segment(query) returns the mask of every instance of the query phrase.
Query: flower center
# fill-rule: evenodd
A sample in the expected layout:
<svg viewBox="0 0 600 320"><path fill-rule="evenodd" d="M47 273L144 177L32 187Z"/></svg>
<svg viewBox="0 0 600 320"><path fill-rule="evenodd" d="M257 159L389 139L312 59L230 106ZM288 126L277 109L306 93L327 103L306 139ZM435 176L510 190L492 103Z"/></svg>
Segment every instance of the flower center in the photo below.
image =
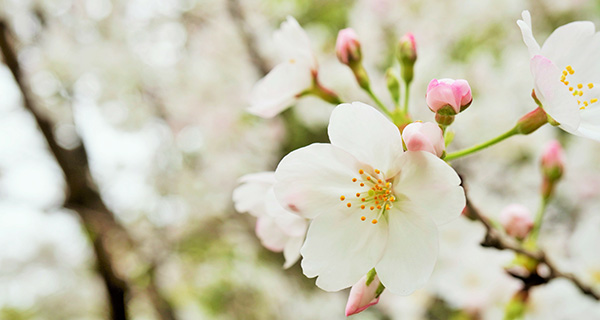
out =
<svg viewBox="0 0 600 320"><path fill-rule="evenodd" d="M594 88L594 83L589 83L585 86L582 82L575 85L574 81L572 84L567 78L575 73L575 72L572 66L568 65L562 72L560 80L568 89L577 100L578 104L581 107L578 109L582 110L586 109L586 107L599 101L597 98L592 98L588 100L584 100L583 97L585 91L590 90Z"/></svg>
<svg viewBox="0 0 600 320"><path fill-rule="evenodd" d="M365 215L360 216L361 221L367 220L367 215L373 215L372 224L377 224L382 215L393 207L393 203L397 200L392 193L392 182L386 180L385 176L379 169L374 169L373 174L367 173L364 169L359 169L359 178L352 178L352 182L356 183L360 188L356 194L350 196L346 204L347 208L360 208L360 210L367 210ZM346 201L347 197L341 194L340 199L342 202Z"/></svg>

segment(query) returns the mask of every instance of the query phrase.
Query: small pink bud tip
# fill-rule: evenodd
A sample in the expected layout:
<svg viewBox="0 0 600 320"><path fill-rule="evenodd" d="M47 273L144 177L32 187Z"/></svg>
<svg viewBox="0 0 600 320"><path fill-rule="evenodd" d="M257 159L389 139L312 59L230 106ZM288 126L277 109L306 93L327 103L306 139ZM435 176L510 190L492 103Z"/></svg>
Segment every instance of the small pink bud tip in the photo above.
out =
<svg viewBox="0 0 600 320"><path fill-rule="evenodd" d="M376 304L380 301L376 291L380 283L379 279L376 274L372 282L367 286L366 282L367 280L367 275L365 275L354 285L352 287L349 296L348 301L346 306L345 315L348 316L359 313L365 310L371 306Z"/></svg>
<svg viewBox="0 0 600 320"><path fill-rule="evenodd" d="M502 210L500 216L500 222L504 228L507 234L518 239L523 239L526 237L533 227L534 222L531 214L527 207L519 204L511 204Z"/></svg>
<svg viewBox="0 0 600 320"><path fill-rule="evenodd" d="M564 165L563 154L563 150L559 142L555 140L548 142L543 152L541 162L544 169L562 168Z"/></svg>
<svg viewBox="0 0 600 320"><path fill-rule="evenodd" d="M413 61L416 60L417 54L416 43L415 38L413 34L409 32L400 38L399 43L400 53L401 57L405 59L409 59Z"/></svg>
<svg viewBox="0 0 600 320"><path fill-rule="evenodd" d="M361 60L361 53L360 42L358 41L358 37L355 31L351 28L347 28L339 31L336 43L336 54L340 62L347 65L351 63L356 62Z"/></svg>
<svg viewBox="0 0 600 320"><path fill-rule="evenodd" d="M402 137L408 151L424 151L429 152L439 157L444 153L445 147L443 132L437 124L430 122L422 123L424 122L414 122L405 127L402 133Z"/></svg>
<svg viewBox="0 0 600 320"><path fill-rule="evenodd" d="M471 89L467 81L462 79L455 80L451 79L432 79L427 88L426 100L427 104L432 111L444 115L455 115L466 109L472 103L472 96Z"/></svg>

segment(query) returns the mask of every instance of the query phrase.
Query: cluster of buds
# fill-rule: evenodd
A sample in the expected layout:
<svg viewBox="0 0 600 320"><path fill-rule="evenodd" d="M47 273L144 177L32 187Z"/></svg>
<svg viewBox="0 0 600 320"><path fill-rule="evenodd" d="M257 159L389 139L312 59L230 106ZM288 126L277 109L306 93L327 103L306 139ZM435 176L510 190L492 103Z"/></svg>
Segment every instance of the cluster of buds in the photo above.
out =
<svg viewBox="0 0 600 320"><path fill-rule="evenodd" d="M427 88L426 99L428 107L436 114L435 118L437 123L444 127L450 125L454 120L455 115L463 111L469 107L472 101L472 96L471 89L467 81L460 79L456 80L450 79L432 79Z"/></svg>

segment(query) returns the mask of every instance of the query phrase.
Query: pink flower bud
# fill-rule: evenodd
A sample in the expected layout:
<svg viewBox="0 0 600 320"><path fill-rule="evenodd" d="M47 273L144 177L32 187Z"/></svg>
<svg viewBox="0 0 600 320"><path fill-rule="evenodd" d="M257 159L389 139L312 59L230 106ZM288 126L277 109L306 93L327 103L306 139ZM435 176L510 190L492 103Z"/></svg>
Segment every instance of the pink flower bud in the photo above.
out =
<svg viewBox="0 0 600 320"><path fill-rule="evenodd" d="M398 52L398 56L401 66L401 73L402 77L406 83L410 83L412 81L414 73L414 65L417 59L416 43L414 35L411 33L406 33L399 41Z"/></svg>
<svg viewBox="0 0 600 320"><path fill-rule="evenodd" d="M350 28L346 28L339 31L336 43L336 53L338 58L340 62L347 65L351 63L356 62L361 60L361 49L357 34L354 30Z"/></svg>
<svg viewBox="0 0 600 320"><path fill-rule="evenodd" d="M441 157L445 149L445 144L442 130L440 128L437 124L430 122L422 123L424 122L413 122L405 127L402 133L402 137L408 151L424 151L429 152L439 157Z"/></svg>
<svg viewBox="0 0 600 320"><path fill-rule="evenodd" d="M548 143L545 148L542 155L541 163L543 171L547 175L552 179L558 179L562 174L563 169L564 165L564 159L562 147L558 141L554 140Z"/></svg>
<svg viewBox="0 0 600 320"><path fill-rule="evenodd" d="M472 96L470 87L467 81L460 79L456 80L450 79L433 79L429 84L427 89L426 100L427 104L432 111L444 115L455 115L464 110L472 103Z"/></svg>
<svg viewBox="0 0 600 320"><path fill-rule="evenodd" d="M365 310L371 306L377 304L379 301L379 295L377 292L380 282L378 277L376 274L373 280L369 285L366 284L367 280L367 275L365 275L354 285L352 287L349 296L345 312L345 315L348 316L361 312Z"/></svg>
<svg viewBox="0 0 600 320"><path fill-rule="evenodd" d="M530 211L525 206L518 204L511 204L502 210L500 216L500 222L504 228L507 234L514 237L518 239L524 239L528 234L533 227L534 223Z"/></svg>

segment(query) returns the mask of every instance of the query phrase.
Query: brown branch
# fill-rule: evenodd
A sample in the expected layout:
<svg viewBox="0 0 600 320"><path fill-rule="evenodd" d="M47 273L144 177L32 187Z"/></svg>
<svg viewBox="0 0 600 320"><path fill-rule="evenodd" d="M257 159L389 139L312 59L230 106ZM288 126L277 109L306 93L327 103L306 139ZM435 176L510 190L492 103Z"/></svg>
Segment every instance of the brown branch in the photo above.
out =
<svg viewBox="0 0 600 320"><path fill-rule="evenodd" d="M548 275L540 275L536 273L533 275L535 284L536 285L547 283L556 278L563 278L572 282L580 291L596 300L600 301L600 295L593 290L589 285L583 283L571 274L560 271L555 264L550 261L547 256L542 250L532 251L525 249L515 241L503 235L500 231L496 229L488 218L480 213L478 209L474 207L467 197L466 216L483 224L486 229L486 233L485 237L481 243L482 247L491 247L500 250L510 250L528 257L535 260L539 263L547 266L549 270ZM523 278L513 275L524 281L525 285L528 286L527 281L531 278Z"/></svg>
<svg viewBox="0 0 600 320"><path fill-rule="evenodd" d="M106 287L109 301L111 318L117 320L128 320L127 305L128 296L131 290L131 285L118 272L117 264L113 256L116 246L134 246L134 242L124 227L116 220L114 215L105 205L90 174L87 153L83 142L77 147L69 151L59 146L53 132L53 124L39 110L23 77L21 68L11 41L10 31L6 23L0 19L0 47L5 63L9 68L22 95L24 108L32 114L52 153L63 173L67 186L67 194L64 206L76 212L90 238L95 256L98 270ZM158 294L154 280L154 276L150 274L151 284L145 289L149 294L157 312L162 320L175 320L174 312L165 298Z"/></svg>
<svg viewBox="0 0 600 320"><path fill-rule="evenodd" d="M248 26L239 0L228 0L227 3L228 10L237 28L246 48L252 64L257 68L261 76L266 75L270 69L267 62L257 49L255 35L253 34Z"/></svg>

